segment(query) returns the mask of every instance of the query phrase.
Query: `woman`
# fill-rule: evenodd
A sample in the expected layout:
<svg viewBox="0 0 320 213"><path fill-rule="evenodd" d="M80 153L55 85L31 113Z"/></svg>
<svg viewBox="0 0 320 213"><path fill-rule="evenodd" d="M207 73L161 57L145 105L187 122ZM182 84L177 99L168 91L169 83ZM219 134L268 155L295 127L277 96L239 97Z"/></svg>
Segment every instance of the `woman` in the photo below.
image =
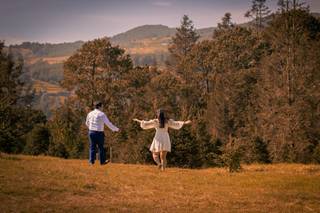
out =
<svg viewBox="0 0 320 213"><path fill-rule="evenodd" d="M167 152L171 152L171 145L170 138L168 132L168 128L179 129L185 124L190 124L191 122L190 120L186 121L175 121L171 119L168 120L165 116L164 111L160 109L157 114L157 119L155 119L147 121L137 119L133 119L134 121L139 122L142 129L149 129L154 128L156 129L156 133L154 137L153 141L150 147L150 151L152 152L154 161L162 171L164 171L166 167L166 162L167 164L166 158ZM159 154L160 156L161 161L159 161Z"/></svg>

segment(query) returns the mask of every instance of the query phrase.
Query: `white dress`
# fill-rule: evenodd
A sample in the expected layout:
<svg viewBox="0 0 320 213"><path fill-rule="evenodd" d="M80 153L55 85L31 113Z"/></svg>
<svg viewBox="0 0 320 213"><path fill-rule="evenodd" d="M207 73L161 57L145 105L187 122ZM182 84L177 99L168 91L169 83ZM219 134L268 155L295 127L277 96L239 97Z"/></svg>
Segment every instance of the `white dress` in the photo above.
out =
<svg viewBox="0 0 320 213"><path fill-rule="evenodd" d="M171 152L171 145L170 138L168 132L168 128L178 129L182 128L182 127L184 123L183 121L175 121L171 119L166 123L164 128L160 128L158 119L153 119L155 120L145 121L141 121L140 125L142 129L150 129L154 128L156 129L156 133L154 137L153 141L150 147L150 151L152 152L156 152L165 151Z"/></svg>

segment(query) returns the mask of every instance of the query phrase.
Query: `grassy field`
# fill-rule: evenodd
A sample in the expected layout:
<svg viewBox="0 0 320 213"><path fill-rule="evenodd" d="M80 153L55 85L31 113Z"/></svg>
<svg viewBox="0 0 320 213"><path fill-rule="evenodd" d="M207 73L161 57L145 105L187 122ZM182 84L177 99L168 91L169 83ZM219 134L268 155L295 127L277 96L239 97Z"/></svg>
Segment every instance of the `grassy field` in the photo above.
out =
<svg viewBox="0 0 320 213"><path fill-rule="evenodd" d="M36 92L45 91L48 93L53 94L55 94L65 92L65 91L61 86L49 83L44 81L36 80L35 80L33 85L33 89L37 90L36 91Z"/></svg>
<svg viewBox="0 0 320 213"><path fill-rule="evenodd" d="M283 164L269 165L256 165L244 166L242 173L230 174L224 169L218 168L195 170L170 168L163 172L159 171L155 166L115 164L89 166L86 160L69 160L47 157L36 157L17 155L10 155L0 154L0 212L320 212L320 165Z"/></svg>

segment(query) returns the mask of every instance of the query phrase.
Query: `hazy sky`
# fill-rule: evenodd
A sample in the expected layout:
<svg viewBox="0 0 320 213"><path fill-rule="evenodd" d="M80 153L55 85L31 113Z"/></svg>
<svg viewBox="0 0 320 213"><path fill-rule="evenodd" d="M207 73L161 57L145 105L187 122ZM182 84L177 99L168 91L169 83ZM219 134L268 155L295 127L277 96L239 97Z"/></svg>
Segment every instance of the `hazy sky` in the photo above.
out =
<svg viewBox="0 0 320 213"><path fill-rule="evenodd" d="M79 40L88 40L99 37L110 36L126 31L134 27L147 24L162 24L171 27L175 27L179 26L181 17L186 13L193 20L196 28L216 26L225 12L231 12L234 22L239 23L248 21L243 15L250 6L251 0L0 0L0 40L5 39L7 44L25 41L54 42L53 43L74 41ZM310 5L311 11L320 12L320 0L307 0L306 2ZM267 4L271 9L275 9L277 0L267 0Z"/></svg>

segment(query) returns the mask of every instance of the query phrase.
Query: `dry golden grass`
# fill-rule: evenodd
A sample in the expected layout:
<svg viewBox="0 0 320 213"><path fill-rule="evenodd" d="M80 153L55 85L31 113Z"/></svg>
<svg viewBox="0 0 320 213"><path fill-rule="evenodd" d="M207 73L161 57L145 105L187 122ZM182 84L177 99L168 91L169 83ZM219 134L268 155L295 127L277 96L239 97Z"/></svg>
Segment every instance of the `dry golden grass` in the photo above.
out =
<svg viewBox="0 0 320 213"><path fill-rule="evenodd" d="M148 54L165 53L167 53L168 52L166 48L152 47L137 47L135 48L130 48L126 49L126 50L128 54L142 54L140 55Z"/></svg>
<svg viewBox="0 0 320 213"><path fill-rule="evenodd" d="M25 59L26 59L25 62L27 65L31 65L41 61L46 62L49 64L56 64L63 63L71 56L64 56L48 57L38 57L33 55L31 56L26 56Z"/></svg>
<svg viewBox="0 0 320 213"><path fill-rule="evenodd" d="M25 59L25 63L28 65L31 65L36 63L42 60L41 59L40 57L33 57L35 56L31 57L26 60Z"/></svg>
<svg viewBox="0 0 320 213"><path fill-rule="evenodd" d="M64 63L70 56L59 56L55 57L43 57L42 60L50 64Z"/></svg>
<svg viewBox="0 0 320 213"><path fill-rule="evenodd" d="M164 172L159 172L155 166L115 164L89 166L86 160L66 160L49 157L36 157L17 155L6 155L2 154L0 158L0 203L1 212L320 212L320 165L281 164L273 165L258 165L244 166L242 173L230 174L224 169L217 168L198 170L171 168Z"/></svg>
<svg viewBox="0 0 320 213"><path fill-rule="evenodd" d="M37 91L35 92L46 91L48 93L54 94L64 92L65 90L61 87L58 85L53 84L46 82L38 80L35 80L33 86L33 88Z"/></svg>
<svg viewBox="0 0 320 213"><path fill-rule="evenodd" d="M135 42L131 42L129 46L127 45L122 45L121 47L125 49L129 54L148 54L167 53L168 51L168 45L171 39L170 37L163 37L159 38L157 37L153 37L155 38L142 39Z"/></svg>

